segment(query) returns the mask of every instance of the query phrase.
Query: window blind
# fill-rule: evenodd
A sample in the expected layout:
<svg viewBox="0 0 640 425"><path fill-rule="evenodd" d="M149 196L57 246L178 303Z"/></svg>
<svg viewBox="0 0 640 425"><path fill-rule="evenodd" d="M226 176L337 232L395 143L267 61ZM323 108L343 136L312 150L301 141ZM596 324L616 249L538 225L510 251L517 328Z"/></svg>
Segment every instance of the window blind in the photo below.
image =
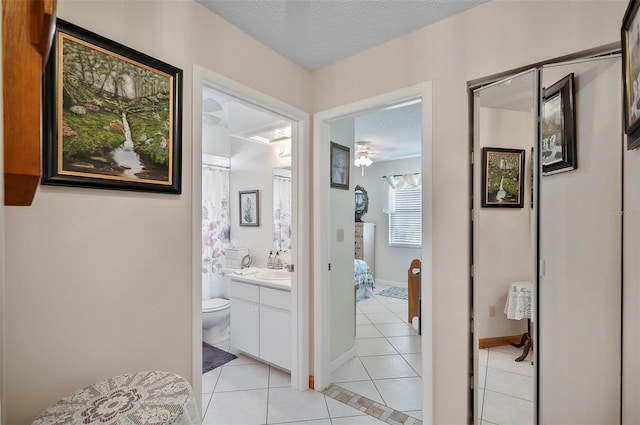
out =
<svg viewBox="0 0 640 425"><path fill-rule="evenodd" d="M422 224L421 220L422 216L422 187L410 188L397 189L394 191L395 203L395 212L389 215L389 246L395 246L413 247L417 248L421 247L422 233Z"/></svg>

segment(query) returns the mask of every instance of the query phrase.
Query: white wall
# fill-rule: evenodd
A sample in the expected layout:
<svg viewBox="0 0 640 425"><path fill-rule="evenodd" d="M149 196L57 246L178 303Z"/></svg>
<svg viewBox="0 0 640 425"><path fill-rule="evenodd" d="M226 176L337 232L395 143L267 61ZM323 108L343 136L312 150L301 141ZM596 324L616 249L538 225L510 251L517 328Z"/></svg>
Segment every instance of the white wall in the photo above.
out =
<svg viewBox="0 0 640 425"><path fill-rule="evenodd" d="M363 221L376 223L375 232L375 265L376 273L374 277L376 282L403 286L407 286L407 273L411 260L415 258L421 259L421 249L389 246L388 223L388 215L382 212L386 202L386 182L382 177L387 175L404 174L421 172L421 158L411 158L400 160L377 162L366 168L363 177L360 168L354 168L354 188L357 183L366 190L369 198L368 212L362 217Z"/></svg>
<svg viewBox="0 0 640 425"><path fill-rule="evenodd" d="M230 192L230 203L231 241L237 241L237 247L248 248L253 261L252 265L258 267L266 267L268 255L273 248L273 169L291 166L291 157L283 158L279 157L275 148L270 145L251 142L231 137ZM255 190L259 190L259 227L239 226L239 191Z"/></svg>
<svg viewBox="0 0 640 425"><path fill-rule="evenodd" d="M433 81L434 105L434 162L421 167L434 167L433 346L435 423L466 423L467 406L468 300L469 229L468 220L468 141L466 81L550 58L618 41L620 24L627 1L575 2L490 2L309 74L193 1L86 1L60 0L57 16L184 69L183 194L178 196L54 187L39 188L34 205L27 209L6 207L5 254L6 271L3 346L4 408L8 425L29 423L46 406L72 390L108 376L139 369L161 368L191 377L191 160L191 69L194 62L301 109L319 111L425 81ZM630 351L631 358L637 358L638 351Z"/></svg>
<svg viewBox="0 0 640 425"><path fill-rule="evenodd" d="M6 207L5 254L4 354L3 363L5 423L15 425L31 423L38 413L67 393L104 378L126 372L155 369L173 371L191 380L192 358L191 158L192 112L191 81L194 62L303 110L310 110L311 75L193 1L78 1L62 0L57 3L59 17L181 68L184 72L183 111L182 195L171 195L56 187L40 187L30 208Z"/></svg>
<svg viewBox="0 0 640 425"><path fill-rule="evenodd" d="M229 158L231 157L231 143L230 134L228 126L217 125L202 125L202 153L214 155Z"/></svg>
<svg viewBox="0 0 640 425"><path fill-rule="evenodd" d="M354 252L355 234L354 217L355 199L353 190L355 186L353 165L351 164L350 171L349 190L330 188L330 231L331 285L330 299L331 319L331 331L330 352L332 361L354 348L355 342L354 328L355 324L354 265ZM355 125L352 117L330 123L331 141L350 148L352 164L355 133ZM338 240L338 232L343 232L343 241ZM326 208L320 208L321 213L327 213Z"/></svg>
<svg viewBox="0 0 640 425"><path fill-rule="evenodd" d="M474 180L474 206L476 225L474 240L475 245L474 274L475 289L474 291L476 338L482 338L506 336L527 332L526 320L519 321L507 319L504 310L509 283L519 281L534 281L533 271L536 260L531 248L532 227L531 188L530 176L531 170L531 149L535 140L535 125L532 112L527 112L481 107L475 125L479 133L478 142L474 150L475 175ZM522 149L525 153L523 208L481 208L482 190L482 164L483 160L482 147L493 147ZM492 306L495 311L495 317L490 317L489 310ZM486 94L481 91L479 96Z"/></svg>
<svg viewBox="0 0 640 425"><path fill-rule="evenodd" d="M578 170L540 177L540 255L545 264L539 287L539 324L540 338L538 342L541 398L541 424L609 424L620 423L621 323L621 221L622 191L621 148L622 132L621 65L619 57L545 68L542 74L542 85L548 87L569 73L574 72L577 154Z"/></svg>
<svg viewBox="0 0 640 425"><path fill-rule="evenodd" d="M561 2L521 1L514 2L492 1L313 72L313 111L321 111L430 80L433 85L433 164L423 163L422 168L433 167L434 177L433 224L433 288L427 287L433 294L434 317L433 340L434 359L427 359L426 367L433 367L434 422L440 424L458 424L467 422L469 314L468 308L469 290L469 193L468 147L469 143L467 81L498 73L536 62L619 41L621 20L628 2L620 1Z"/></svg>

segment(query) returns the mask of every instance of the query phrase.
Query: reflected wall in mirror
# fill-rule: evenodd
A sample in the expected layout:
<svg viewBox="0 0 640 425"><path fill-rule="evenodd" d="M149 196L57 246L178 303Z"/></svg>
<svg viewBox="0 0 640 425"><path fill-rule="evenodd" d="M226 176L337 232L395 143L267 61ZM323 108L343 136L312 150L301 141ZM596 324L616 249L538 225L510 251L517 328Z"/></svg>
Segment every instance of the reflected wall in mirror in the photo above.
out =
<svg viewBox="0 0 640 425"><path fill-rule="evenodd" d="M355 190L355 222L362 222L361 218L364 214L368 212L368 205L369 201L367 192L361 185L356 185Z"/></svg>
<svg viewBox="0 0 640 425"><path fill-rule="evenodd" d="M281 169L277 168L273 170L273 247L274 251L287 252L291 250L292 225L291 216L292 194L292 178L290 169Z"/></svg>
<svg viewBox="0 0 640 425"><path fill-rule="evenodd" d="M532 166L528 156L536 144L537 70L532 70L475 90L473 97L474 204L473 237L473 290L475 423L509 424L514 423L533 423L535 406L535 375L532 350L525 353L531 346L529 323L535 304L532 288L535 282L536 248L535 209L523 208L524 194L530 194ZM483 179L483 154L488 146L495 152L517 152L517 178L504 171L511 166L499 158L494 168L501 173L490 181L493 206L505 204L507 186L513 194L513 199L508 200L514 208L485 208L487 183ZM519 412L520 417L515 417L513 412Z"/></svg>

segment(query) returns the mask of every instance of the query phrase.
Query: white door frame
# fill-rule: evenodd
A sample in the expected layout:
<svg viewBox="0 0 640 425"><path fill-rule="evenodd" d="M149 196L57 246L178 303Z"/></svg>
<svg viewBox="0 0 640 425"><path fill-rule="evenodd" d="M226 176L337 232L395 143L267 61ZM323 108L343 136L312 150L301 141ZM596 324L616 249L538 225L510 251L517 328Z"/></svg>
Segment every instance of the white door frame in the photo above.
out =
<svg viewBox="0 0 640 425"><path fill-rule="evenodd" d="M314 275L314 386L316 390L323 390L331 383L330 334L330 274L328 270L330 259L330 248L329 215L321 213L330 209L329 165L330 161L330 122L370 110L391 105L410 99L421 98L422 102L421 127L422 135L422 271L421 275L422 323L422 347L423 423L432 423L433 413L433 361L432 338L433 333L432 300L432 204L433 178L432 155L432 82L425 82L416 85L319 112L314 115L314 149L313 164L314 210L318 212L314 217Z"/></svg>
<svg viewBox="0 0 640 425"><path fill-rule="evenodd" d="M202 91L204 85L248 103L275 113L292 122L292 205L296 212L292 214L292 226L294 237L294 246L292 261L295 266L291 288L292 302L291 311L292 329L291 386L299 390L308 389L309 365L309 320L310 236L310 173L308 165L310 161L309 136L309 128L310 118L308 113L198 65L193 64L192 152L192 353L192 382L197 403L201 404L202 380L202 317L201 256L202 166Z"/></svg>

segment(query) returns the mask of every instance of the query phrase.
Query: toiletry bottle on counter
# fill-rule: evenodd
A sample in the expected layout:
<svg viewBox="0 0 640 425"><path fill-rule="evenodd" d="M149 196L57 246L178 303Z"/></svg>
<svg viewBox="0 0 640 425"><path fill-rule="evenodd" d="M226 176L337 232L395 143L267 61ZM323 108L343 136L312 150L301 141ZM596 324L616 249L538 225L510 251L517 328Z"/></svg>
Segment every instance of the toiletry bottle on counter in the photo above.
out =
<svg viewBox="0 0 640 425"><path fill-rule="evenodd" d="M274 263L275 261L274 268L279 269L283 268L282 261L279 255L279 251L276 252Z"/></svg>
<svg viewBox="0 0 640 425"><path fill-rule="evenodd" d="M267 268L274 268L274 258L272 250L271 252L270 250L267 262Z"/></svg>

